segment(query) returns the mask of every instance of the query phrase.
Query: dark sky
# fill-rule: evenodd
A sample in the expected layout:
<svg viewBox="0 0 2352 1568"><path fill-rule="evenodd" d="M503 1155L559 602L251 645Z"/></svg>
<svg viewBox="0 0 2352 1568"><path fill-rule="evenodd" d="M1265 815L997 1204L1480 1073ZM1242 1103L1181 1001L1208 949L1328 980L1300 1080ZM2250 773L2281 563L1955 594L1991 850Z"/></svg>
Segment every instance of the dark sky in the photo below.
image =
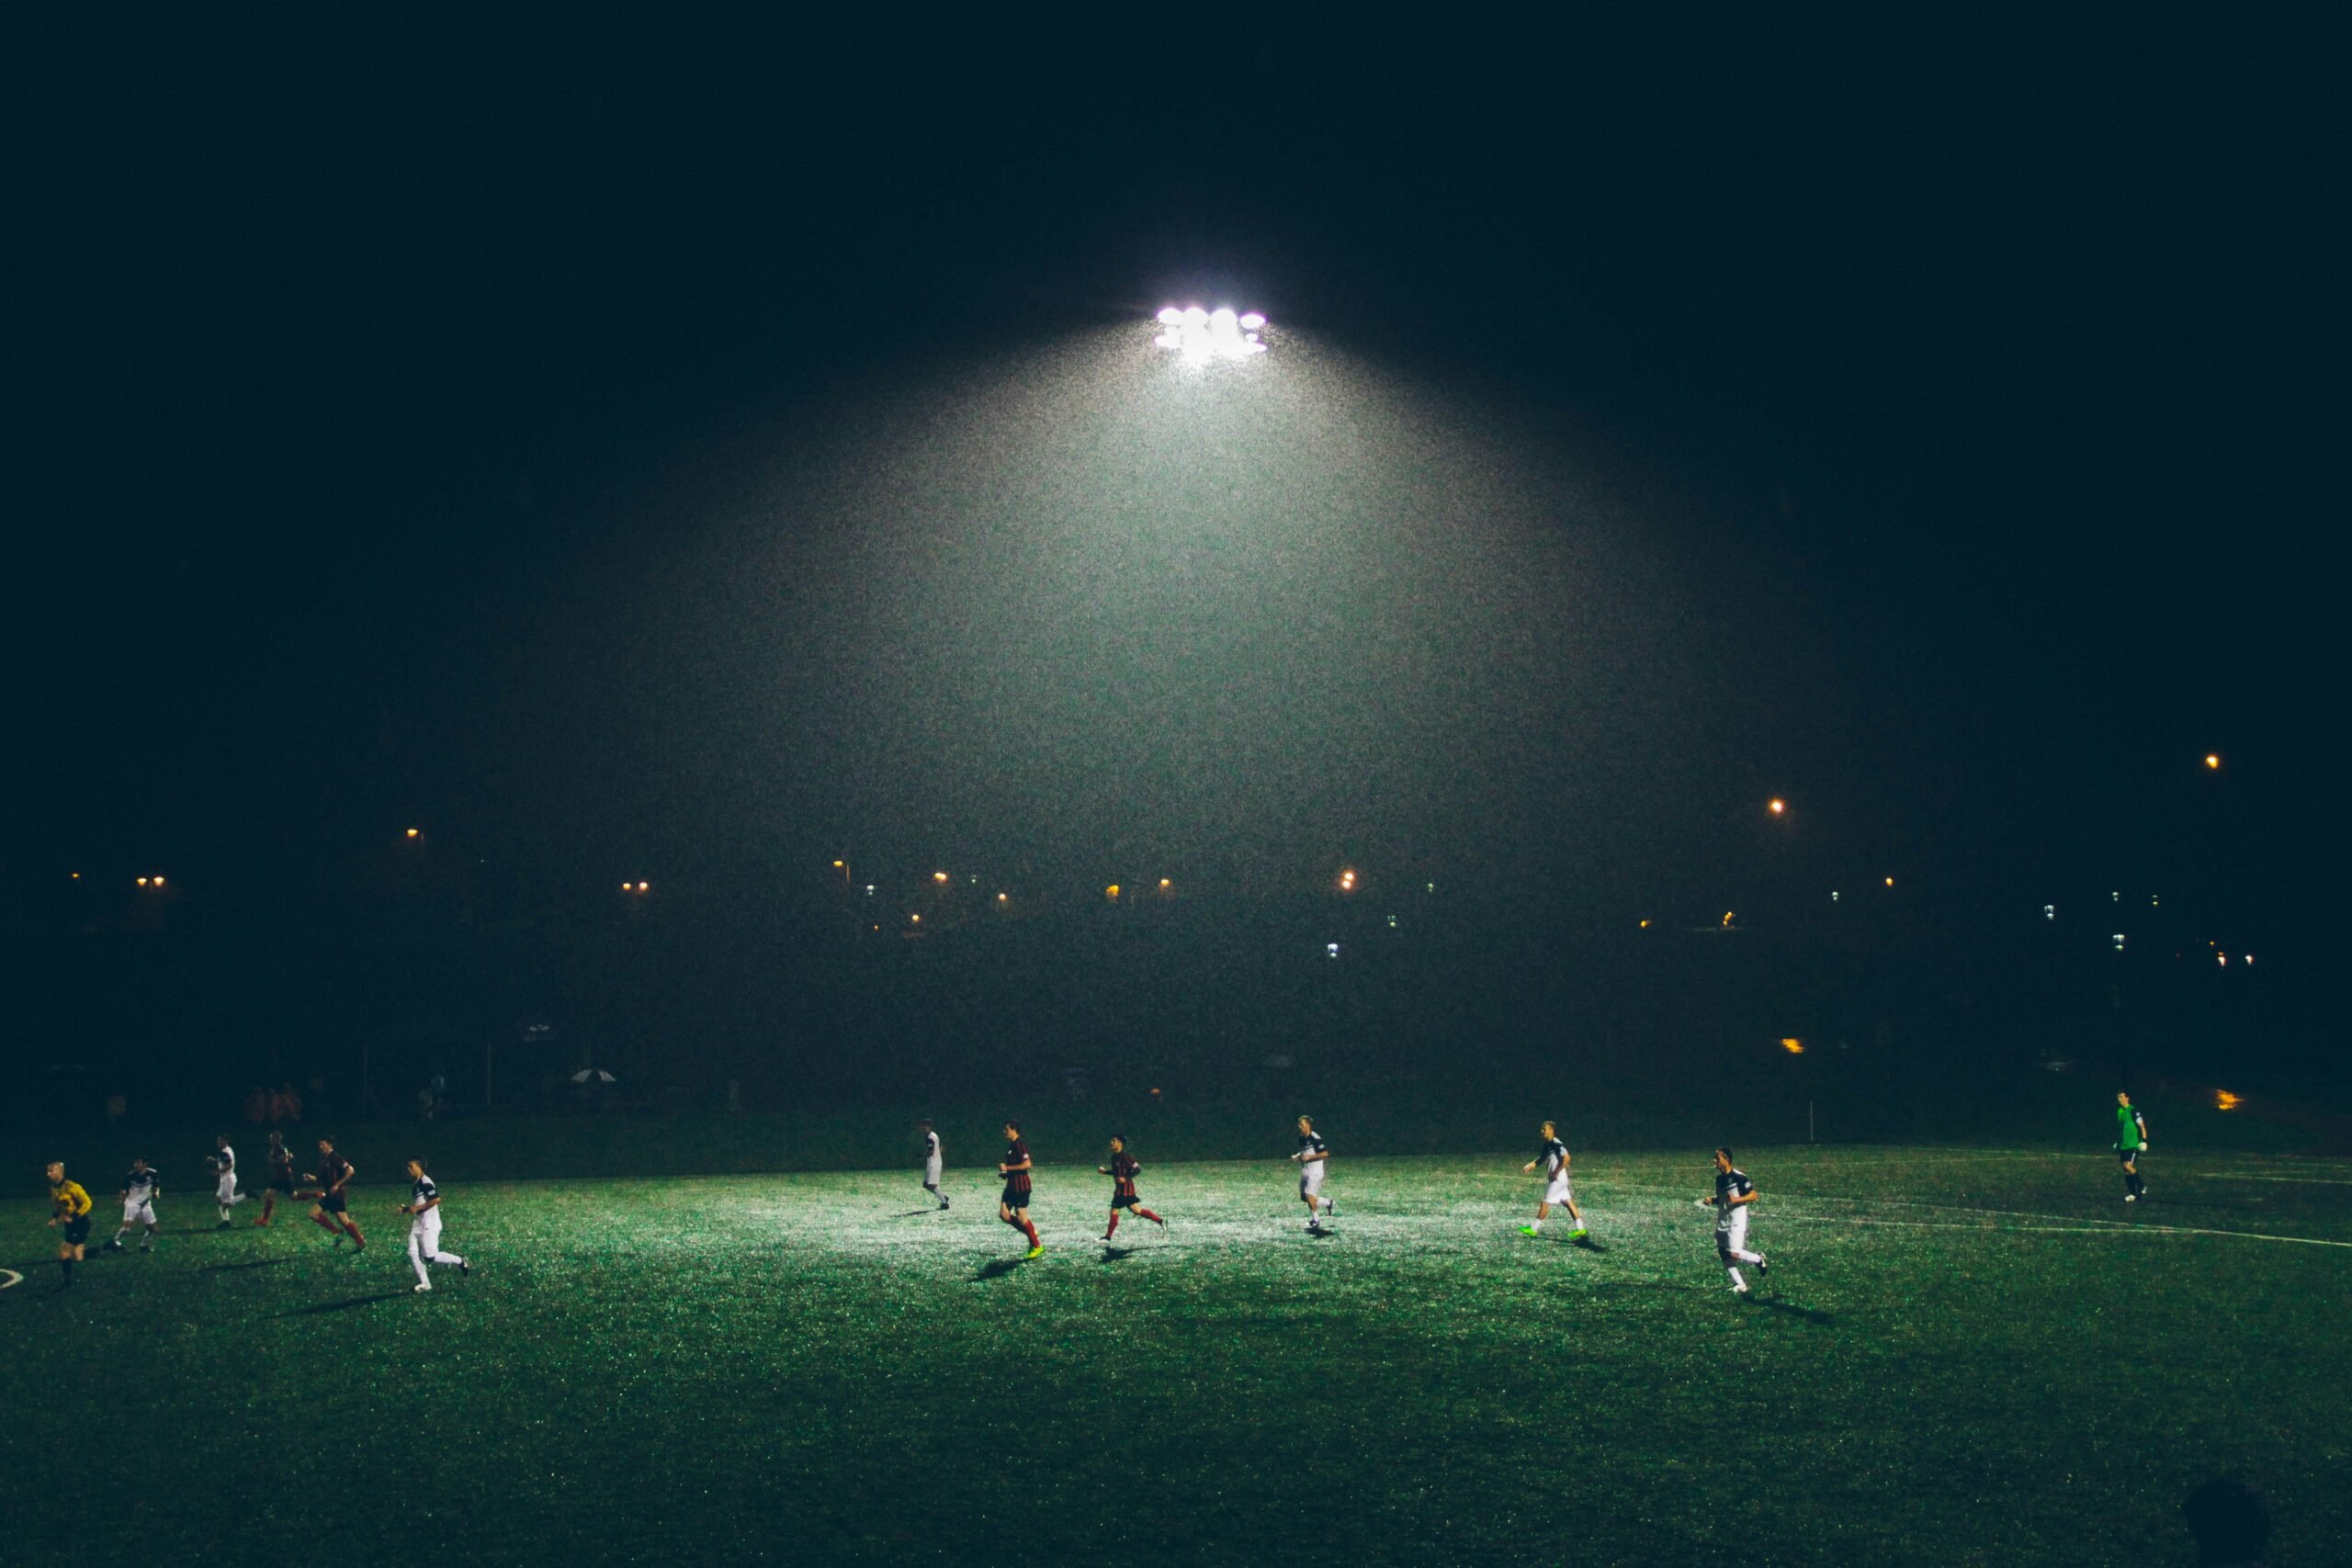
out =
<svg viewBox="0 0 2352 1568"><path fill-rule="evenodd" d="M2343 53L2314 11L2260 16L1699 17L1634 29L1591 18L1457 31L1368 22L901 18L869 33L797 19L232 23L190 15L18 39L11 161L18 387L11 651L19 862L306 866L412 817L598 882L624 865L787 864L844 846L885 867L942 858L1077 876L1163 863L1275 882L1338 857L1556 872L1711 899L1770 793L1798 800L1821 869L1900 863L1998 897L2035 885L2189 875L2307 903L2327 722L2342 712L2329 595L2341 491L2320 460L2337 433ZM1161 302L1254 304L1291 334L1244 382L1190 395L1132 336Z"/></svg>

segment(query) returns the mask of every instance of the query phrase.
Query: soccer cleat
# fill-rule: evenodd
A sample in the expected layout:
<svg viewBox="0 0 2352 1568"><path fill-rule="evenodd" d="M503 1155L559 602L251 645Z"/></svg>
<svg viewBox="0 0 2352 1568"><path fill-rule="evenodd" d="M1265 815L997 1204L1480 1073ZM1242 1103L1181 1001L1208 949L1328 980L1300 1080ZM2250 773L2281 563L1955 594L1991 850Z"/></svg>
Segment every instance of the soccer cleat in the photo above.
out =
<svg viewBox="0 0 2352 1568"><path fill-rule="evenodd" d="M1325 1213L1333 1217L1336 1217L1337 1211L1335 1199L1325 1199Z"/></svg>
<svg viewBox="0 0 2352 1568"><path fill-rule="evenodd" d="M105 1243L101 1250L119 1252L124 1249L119 1237Z"/></svg>
<svg viewBox="0 0 2352 1568"><path fill-rule="evenodd" d="M1540 1237L1540 1232L1532 1226L1523 1224L1516 1227L1520 1234L1532 1237Z"/></svg>
<svg viewBox="0 0 2352 1568"><path fill-rule="evenodd" d="M1114 1239L1111 1234L1107 1233L1099 1238L1102 1242L1109 1243Z"/></svg>
<svg viewBox="0 0 2352 1568"><path fill-rule="evenodd" d="M420 1281L413 1288L415 1293L424 1293L431 1292L434 1287L428 1282Z"/></svg>
<svg viewBox="0 0 2352 1568"><path fill-rule="evenodd" d="M2138 1195L2134 1193L2125 1193L2123 1200L2127 1203L2136 1201Z"/></svg>
<svg viewBox="0 0 2352 1568"><path fill-rule="evenodd" d="M232 1228L232 1222L226 1219L222 1219L216 1224L215 1230L228 1230Z"/></svg>
<svg viewBox="0 0 2352 1568"><path fill-rule="evenodd" d="M1167 1227L1167 1223L1164 1218L1155 1218L1153 1222L1157 1225L1164 1232Z"/></svg>
<svg viewBox="0 0 2352 1568"><path fill-rule="evenodd" d="M1589 1231L1582 1226L1569 1233L1569 1239L1573 1241L1588 1239Z"/></svg>
<svg viewBox="0 0 2352 1568"><path fill-rule="evenodd" d="M460 1259L458 1265L459 1271L461 1276L466 1276L469 1274L469 1265L466 1260Z"/></svg>
<svg viewBox="0 0 2352 1568"><path fill-rule="evenodd" d="M1732 1287L1732 1293L1743 1296L1749 1294L1749 1287L1743 1283Z"/></svg>
<svg viewBox="0 0 2352 1568"><path fill-rule="evenodd" d="M1762 1256L1758 1255L1756 1261L1756 1267L1760 1278L1768 1278L1770 1273L1769 1263Z"/></svg>
<svg viewBox="0 0 2352 1568"><path fill-rule="evenodd" d="M1046 1249L1041 1242L1031 1247L1024 1255L1024 1258L1033 1259L1043 1255Z"/></svg>
<svg viewBox="0 0 2352 1568"><path fill-rule="evenodd" d="M265 1217L256 1219L254 1223L254 1228L266 1228L270 1226L272 1223L269 1219Z"/></svg>

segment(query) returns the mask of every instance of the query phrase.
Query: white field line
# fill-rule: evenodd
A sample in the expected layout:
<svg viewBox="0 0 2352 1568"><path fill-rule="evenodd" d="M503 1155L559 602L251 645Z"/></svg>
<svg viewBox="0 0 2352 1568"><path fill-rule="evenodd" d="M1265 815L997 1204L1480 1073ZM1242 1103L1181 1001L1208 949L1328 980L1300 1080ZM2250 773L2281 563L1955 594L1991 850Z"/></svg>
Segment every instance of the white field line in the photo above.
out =
<svg viewBox="0 0 2352 1568"><path fill-rule="evenodd" d="M19 1273L11 1269L0 1269L0 1291L21 1284L24 1277Z"/></svg>

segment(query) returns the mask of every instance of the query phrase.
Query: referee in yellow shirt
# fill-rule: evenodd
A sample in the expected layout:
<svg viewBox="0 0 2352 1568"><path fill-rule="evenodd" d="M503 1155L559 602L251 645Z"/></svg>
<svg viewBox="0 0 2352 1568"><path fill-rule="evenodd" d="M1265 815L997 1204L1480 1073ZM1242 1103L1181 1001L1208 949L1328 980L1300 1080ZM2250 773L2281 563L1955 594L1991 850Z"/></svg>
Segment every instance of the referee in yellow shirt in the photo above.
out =
<svg viewBox="0 0 2352 1568"><path fill-rule="evenodd" d="M64 1226L58 1257L63 1278L61 1290L73 1284L74 1264L82 1259L91 1226L92 1199L83 1187L66 1179L62 1162L51 1162L46 1168L54 1210L50 1226Z"/></svg>

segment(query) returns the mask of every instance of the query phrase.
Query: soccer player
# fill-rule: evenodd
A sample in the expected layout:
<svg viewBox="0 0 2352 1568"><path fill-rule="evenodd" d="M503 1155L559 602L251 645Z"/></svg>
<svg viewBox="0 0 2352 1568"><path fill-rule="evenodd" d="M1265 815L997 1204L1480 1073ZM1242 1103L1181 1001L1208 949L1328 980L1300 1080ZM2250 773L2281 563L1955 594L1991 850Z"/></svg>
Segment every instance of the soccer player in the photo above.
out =
<svg viewBox="0 0 2352 1568"><path fill-rule="evenodd" d="M1569 1175L1570 1155L1563 1141L1556 1136L1555 1123L1547 1120L1541 1126L1542 1144L1537 1157L1522 1167L1523 1174L1532 1174L1542 1164L1548 1182L1533 1224L1519 1227L1523 1235L1539 1236L1544 1220L1554 1204L1566 1208L1576 1226L1569 1234L1571 1241L1585 1239L1589 1234L1572 1191Z"/></svg>
<svg viewBox="0 0 2352 1568"><path fill-rule="evenodd" d="M63 1226L58 1257L62 1276L61 1291L73 1283L74 1263L84 1260L84 1250L90 1229L90 1216L94 1205L87 1192L80 1185L66 1179L62 1162L51 1162L44 1170L50 1185L53 1210L51 1227Z"/></svg>
<svg viewBox="0 0 2352 1568"><path fill-rule="evenodd" d="M1336 1201L1320 1195L1329 1152L1326 1144L1316 1132L1310 1116L1300 1115L1296 1122L1300 1147L1288 1158L1300 1165L1299 1192L1309 1214L1306 1228L1309 1234L1321 1234L1321 1216L1326 1213L1336 1217Z"/></svg>
<svg viewBox="0 0 2352 1568"><path fill-rule="evenodd" d="M1164 1230L1166 1223L1161 1216L1140 1205L1135 1183L1142 1168L1126 1148L1124 1134L1114 1134L1110 1141L1110 1164L1097 1168L1099 1173L1114 1178L1114 1186L1106 1232L1101 1239L1107 1243L1114 1238L1119 1221L1119 1213L1122 1208L1129 1209L1138 1217L1150 1221Z"/></svg>
<svg viewBox="0 0 2352 1568"><path fill-rule="evenodd" d="M441 1198L422 1160L411 1159L406 1166L413 1183L411 1202L400 1206L400 1212L413 1217L408 1238L408 1253L417 1277L416 1292L428 1292L433 1290L426 1265L456 1265L462 1276L470 1272L465 1258L439 1249L442 1226Z"/></svg>
<svg viewBox="0 0 2352 1568"><path fill-rule="evenodd" d="M949 1200L941 1189L944 1166L941 1140L927 1118L917 1122L924 1142L924 1190L935 1200L938 1211L947 1211L950 1206Z"/></svg>
<svg viewBox="0 0 2352 1568"><path fill-rule="evenodd" d="M1714 1151L1715 1191L1713 1197L1696 1200L1700 1207L1713 1207L1716 1212L1715 1237L1719 1257L1729 1277L1734 1292L1745 1295L1750 1291L1737 1266L1742 1263L1753 1264L1761 1279L1769 1275L1769 1265L1761 1254L1746 1249L1749 1210L1758 1196L1752 1180L1735 1166L1731 1148L1720 1147Z"/></svg>
<svg viewBox="0 0 2352 1568"><path fill-rule="evenodd" d="M334 1245L339 1247L346 1233L355 1244L355 1251L364 1249L368 1242L348 1212L346 1189L356 1175L356 1168L337 1153L332 1138L321 1137L317 1144L322 1172L306 1175L306 1180L322 1182L310 1218L334 1235Z"/></svg>
<svg viewBox="0 0 2352 1568"><path fill-rule="evenodd" d="M261 1214L254 1223L258 1228L271 1225L276 1200L282 1194L291 1199L295 1191L294 1157L284 1145L282 1133L273 1130L268 1134L268 1146L266 1156L268 1170L268 1180L263 1198L264 1207Z"/></svg>
<svg viewBox="0 0 2352 1568"><path fill-rule="evenodd" d="M2119 1091L2117 1096L2118 1136L2115 1147L2120 1157L2125 1187L2124 1202L2135 1202L2144 1194L2146 1185L2137 1170L2136 1158L2149 1147L2147 1126L2141 1113L2132 1104L2129 1092Z"/></svg>
<svg viewBox="0 0 2352 1568"><path fill-rule="evenodd" d="M150 1168L144 1159L135 1157L124 1180L120 1196L123 1206L122 1222L116 1236L106 1243L106 1250L123 1251L123 1238L137 1225L143 1224L146 1232L140 1244L140 1251L150 1251L160 1228L153 1201L159 1193L159 1173Z"/></svg>
<svg viewBox="0 0 2352 1568"><path fill-rule="evenodd" d="M1023 1233L1030 1243L1025 1258L1032 1258L1041 1256L1045 1249L1036 1229L1027 1214L1033 1189L1031 1159L1017 1122L1007 1121L1003 1129L1008 1144L1004 1157L996 1168L1005 1182L1001 1195L1000 1220Z"/></svg>
<svg viewBox="0 0 2352 1568"><path fill-rule="evenodd" d="M225 1134L216 1136L216 1155L208 1159L217 1173L217 1201L219 1218L216 1229L229 1229L232 1225L232 1209L234 1204L246 1201L246 1195L239 1192L234 1152Z"/></svg>

